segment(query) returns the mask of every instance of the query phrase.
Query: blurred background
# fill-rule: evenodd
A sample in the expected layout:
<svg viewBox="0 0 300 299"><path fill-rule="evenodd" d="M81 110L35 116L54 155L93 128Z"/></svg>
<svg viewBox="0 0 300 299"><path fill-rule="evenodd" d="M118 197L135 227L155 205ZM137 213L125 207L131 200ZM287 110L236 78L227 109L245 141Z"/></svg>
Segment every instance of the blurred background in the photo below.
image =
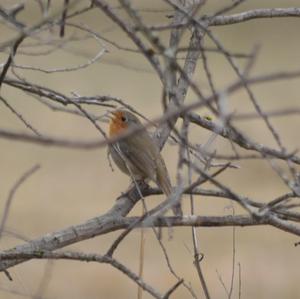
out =
<svg viewBox="0 0 300 299"><path fill-rule="evenodd" d="M116 199L129 185L129 179L116 169L112 173L107 160L106 148L88 151L39 146L0 139L0 202L2 210L10 190L21 174L34 165L40 164L42 168L19 188L14 198L7 223L7 229L32 239L53 231L77 224L104 213L113 205ZM96 63L87 68L71 72L52 73L48 74L37 71L15 69L17 74L29 81L69 95L76 93L82 96L109 95L120 98L151 119L162 114L161 100L162 86L157 76L147 61L141 55L120 50L106 42L101 41L109 51ZM238 263L241 271L242 298L298 298L300 291L299 279L300 269L299 248L293 245L299 240L296 236L265 226L236 228L235 278L233 298L238 298ZM33 260L9 269L14 281L10 283L3 274L0 281L0 298L13 299L35 294L46 269L49 274L49 280L43 298L136 298L137 286L125 276L108 265L66 261L50 262ZM260 19L234 25L210 28L228 50L238 53L250 53L254 46L258 45L260 50L251 74L256 75L282 71L300 70L300 59L299 18L276 18L272 19ZM69 139L89 140L101 137L91 123L84 118L53 110L26 94L4 84L0 93L42 134ZM233 240L233 228L198 228L197 233L204 258L201 263L212 298L227 298L220 279L229 287L232 272ZM247 160L237 163L241 169L229 169L218 178L236 192L262 202L271 200L289 190L267 162L259 160ZM46 56L32 56L17 54L15 63L50 69L76 66L95 56L101 46L94 38L74 40L60 50ZM176 272L192 285L199 297L203 295L193 262L191 228L175 228L171 240L165 235L164 242ZM267 111L296 107L300 108L299 91L300 79L296 79L252 86L262 108ZM168 268L161 249L151 230L146 232L144 281L165 292L175 281ZM135 48L123 32L97 9L69 21L80 24L85 24L103 36L125 47ZM300 147L299 131L300 119L298 114L271 118L288 150L292 151ZM223 56L217 53L208 52L208 62L213 75L214 82L218 88L226 87L237 78ZM137 273L140 233L137 229L125 239L115 255L118 259ZM168 21L169 8L160 1L141 1L132 1L135 7L142 9L141 14L149 24L161 24ZM262 120L235 121L245 134L258 142L275 147L275 143ZM195 199L199 215L227 215L232 213L230 201L224 199L199 197ZM121 232L115 232L76 244L67 248L103 254ZM244 90L227 97L229 111L237 113L255 112ZM230 13L265 7L299 7L299 1L257 1L251 0L241 5ZM0 102L0 128L28 132L21 122ZM41 18L38 1L25 1L25 10L17 17L29 26ZM177 158L177 147L168 144L162 152L174 184ZM209 87L200 60L194 78L205 94L209 94ZM191 132L194 142L205 144L212 133L192 125ZM226 5L229 1L208 0L201 13L208 15ZM219 153L232 153L229 141L218 137L212 146ZM0 241L1 251L24 242L5 234ZM16 35L15 31L0 23L0 43ZM83 37L84 33L67 26L66 37ZM188 293L182 287L177 290L172 298L188 298ZM149 207L161 202L163 196L147 197ZM43 34L45 38L53 36L59 41L59 26L51 31ZM105 109L95 106L86 108L98 116L105 113ZM52 1L51 10L60 9L64 1ZM141 215L141 205L137 204L130 215ZM18 2L1 0L2 5L7 8ZM189 213L189 197L183 200L185 212ZM26 48L33 40L25 41L19 52L26 52ZM161 38L167 43L170 32L160 33ZM195 95L188 93L187 103L195 100ZM245 59L236 59L241 68L246 63ZM212 47L210 41L205 38L205 46ZM2 64L7 57L5 53L0 56ZM181 44L187 46L188 34ZM204 110L199 110L200 115L210 114ZM146 292L143 298L151 298ZM29 48L32 52L42 50ZM106 130L107 124L100 124ZM235 205L236 213L241 212Z"/></svg>

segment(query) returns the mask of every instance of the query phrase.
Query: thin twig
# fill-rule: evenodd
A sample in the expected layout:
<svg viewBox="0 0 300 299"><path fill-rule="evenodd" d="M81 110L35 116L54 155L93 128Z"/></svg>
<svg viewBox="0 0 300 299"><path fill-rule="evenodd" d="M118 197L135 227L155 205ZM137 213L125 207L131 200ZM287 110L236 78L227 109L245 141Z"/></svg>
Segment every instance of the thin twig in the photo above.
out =
<svg viewBox="0 0 300 299"><path fill-rule="evenodd" d="M11 112L15 115L16 115L19 120L30 130L36 135L38 136L42 136L41 135L38 131L38 130L33 127L25 118L10 105L7 100L4 99L3 96L0 95L0 99Z"/></svg>
<svg viewBox="0 0 300 299"><path fill-rule="evenodd" d="M8 197L6 201L2 216L0 227L0 238L1 238L6 222L8 218L9 213L12 202L13 199L16 192L21 185L33 174L39 169L40 169L40 165L34 165L36 166L32 167L23 174L22 175L15 183L11 189L9 193Z"/></svg>
<svg viewBox="0 0 300 299"><path fill-rule="evenodd" d="M9 68L13 61L13 57L14 57L20 44L21 44L25 37L25 36L22 35L15 41L8 58L7 61L4 66L0 75L0 90L2 85L2 84L7 73Z"/></svg>

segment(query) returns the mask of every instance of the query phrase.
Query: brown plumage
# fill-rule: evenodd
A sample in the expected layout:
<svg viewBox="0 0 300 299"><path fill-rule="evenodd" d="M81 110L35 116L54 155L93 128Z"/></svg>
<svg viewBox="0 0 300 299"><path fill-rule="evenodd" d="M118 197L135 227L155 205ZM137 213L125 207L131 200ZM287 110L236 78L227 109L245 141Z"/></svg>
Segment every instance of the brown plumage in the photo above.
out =
<svg viewBox="0 0 300 299"><path fill-rule="evenodd" d="M168 197L172 192L172 188L168 172L158 147L145 129L113 144L109 148L112 158L121 171L137 180L141 180L149 179L154 182L164 193ZM113 112L113 116L110 123L109 130L109 136L113 137L123 132L129 128L139 127L142 125L139 119L129 111L120 109ZM179 204L173 207L173 211L175 215L182 215L181 205Z"/></svg>

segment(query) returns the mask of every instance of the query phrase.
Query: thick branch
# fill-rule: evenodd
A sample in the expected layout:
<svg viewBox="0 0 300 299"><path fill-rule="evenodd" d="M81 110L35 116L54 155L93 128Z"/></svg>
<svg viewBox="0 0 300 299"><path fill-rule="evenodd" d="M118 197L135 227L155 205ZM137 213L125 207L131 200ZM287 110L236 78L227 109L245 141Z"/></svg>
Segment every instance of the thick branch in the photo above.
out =
<svg viewBox="0 0 300 299"><path fill-rule="evenodd" d="M24 244L3 252L9 254L15 253L17 254L30 251L52 251L87 239L114 231L127 228L137 221L138 217L131 217L127 218L123 217L135 204L126 197L122 197L117 202L113 208L107 213L101 216L93 218L81 224L74 226L48 234ZM300 231L293 225L292 231L288 231L290 223L275 217L270 218L266 217L259 219L244 215L240 215L234 216L231 215L227 216L194 216L174 217L165 217L157 219L153 225L156 227L171 227L184 226L189 227L193 226L212 227L236 226L273 225L285 231L300 235ZM19 260L3 261L0 262L0 272L17 264L24 262L26 259ZM135 196L132 192L131 197ZM145 224L139 224L138 227Z"/></svg>
<svg viewBox="0 0 300 299"><path fill-rule="evenodd" d="M228 15L219 15L212 17L210 16L204 18L208 21L209 26L219 26L230 25L244 22L257 19L270 18L295 17L300 17L300 8L263 8L261 9L255 9L234 14ZM168 30L174 28L179 28L184 27L188 24L189 20L170 24L160 25L154 25L149 27L150 29L159 31L164 30ZM201 19L198 20L201 21Z"/></svg>
<svg viewBox="0 0 300 299"><path fill-rule="evenodd" d="M243 12L226 16L217 16L212 19L209 23L210 27L211 26L230 25L255 19L262 18L295 17L300 17L300 8L268 8L264 9L256 9Z"/></svg>

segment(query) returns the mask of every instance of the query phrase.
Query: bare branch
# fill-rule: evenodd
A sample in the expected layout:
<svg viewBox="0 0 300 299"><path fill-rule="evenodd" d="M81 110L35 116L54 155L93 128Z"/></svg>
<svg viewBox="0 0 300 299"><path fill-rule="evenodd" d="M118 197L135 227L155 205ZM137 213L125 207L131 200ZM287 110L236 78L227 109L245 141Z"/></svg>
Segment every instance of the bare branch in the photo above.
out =
<svg viewBox="0 0 300 299"><path fill-rule="evenodd" d="M120 199L123 203L118 203L112 208L110 212L98 217L93 218L81 224L72 226L68 228L46 235L9 250L3 251L6 253L15 252L20 253L37 250L46 251L51 251L100 235L121 229L125 229L129 227L139 219L139 217L131 217L127 218L120 216L116 216L118 209L122 212L131 208L129 200L125 203L126 197ZM155 222L147 225L144 223L140 224L143 226L167 227L171 226L175 227L196 226L210 227L241 226L273 225L283 230L294 234L300 236L300 228L296 229L295 225L289 226L289 222L274 218L271 220L267 218L257 219L251 216L237 215L235 216L230 215L226 216L187 216L181 217L164 217L156 219ZM10 261L0 261L0 271L26 261L28 259L19 259ZM136 228L141 227L136 224Z"/></svg>
<svg viewBox="0 0 300 299"><path fill-rule="evenodd" d="M79 252L52 252L41 250L34 250L30 251L26 251L18 253L12 253L8 254L2 253L0 255L1 260L5 260L18 259L16 260L25 259L48 259L57 260L61 259L78 261L102 263L109 264L123 273L134 282L136 283L149 293L155 298L162 299L163 297L152 287L139 278L139 277L124 265L117 261L117 260L107 256L102 256L98 254L87 254Z"/></svg>
<svg viewBox="0 0 300 299"><path fill-rule="evenodd" d="M37 171L40 167L39 165L35 165L35 166L31 168L22 175L16 182L10 191L7 199L5 205L1 221L0 228L0 238L1 238L6 222L8 217L11 204L15 194L18 189L27 179L28 178Z"/></svg>
<svg viewBox="0 0 300 299"><path fill-rule="evenodd" d="M300 17L300 8L264 8L260 9L256 9L247 11L240 13L235 14L226 16L217 16L213 18L210 22L210 26L217 26L230 25L256 19L263 18L270 18L293 17Z"/></svg>

